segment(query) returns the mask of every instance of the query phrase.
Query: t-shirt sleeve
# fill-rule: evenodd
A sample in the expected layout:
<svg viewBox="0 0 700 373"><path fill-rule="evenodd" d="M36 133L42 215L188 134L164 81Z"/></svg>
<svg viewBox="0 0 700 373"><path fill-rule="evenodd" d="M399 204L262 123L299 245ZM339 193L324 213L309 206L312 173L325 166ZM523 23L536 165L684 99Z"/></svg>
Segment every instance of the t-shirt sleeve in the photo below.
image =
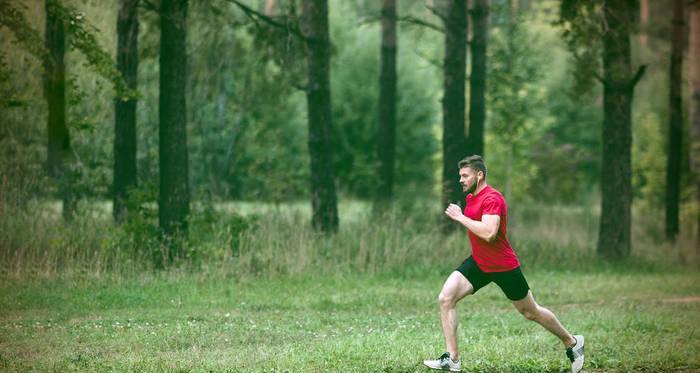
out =
<svg viewBox="0 0 700 373"><path fill-rule="evenodd" d="M491 197L487 197L482 204L482 215L502 215L502 210L503 204L501 200L497 198Z"/></svg>

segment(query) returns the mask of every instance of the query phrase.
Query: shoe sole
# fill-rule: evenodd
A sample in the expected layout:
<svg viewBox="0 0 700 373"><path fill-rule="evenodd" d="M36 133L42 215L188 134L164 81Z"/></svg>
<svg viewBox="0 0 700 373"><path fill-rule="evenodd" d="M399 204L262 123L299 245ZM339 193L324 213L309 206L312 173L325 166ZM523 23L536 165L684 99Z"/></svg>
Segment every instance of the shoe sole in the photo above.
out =
<svg viewBox="0 0 700 373"><path fill-rule="evenodd" d="M461 372L461 367L460 369L450 368L435 368L430 366L425 363L423 364L428 368L433 370L444 371L457 372Z"/></svg>

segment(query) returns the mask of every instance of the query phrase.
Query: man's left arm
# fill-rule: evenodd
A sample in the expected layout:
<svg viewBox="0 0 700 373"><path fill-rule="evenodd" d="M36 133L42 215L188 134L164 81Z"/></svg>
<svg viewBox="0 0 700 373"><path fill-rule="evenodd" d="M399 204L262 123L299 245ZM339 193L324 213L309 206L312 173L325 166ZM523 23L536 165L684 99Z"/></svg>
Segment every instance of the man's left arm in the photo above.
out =
<svg viewBox="0 0 700 373"><path fill-rule="evenodd" d="M445 211L445 214L452 219L460 223L470 231L482 239L488 242L492 242L497 236L500 224L500 215L494 214L484 214L481 221L474 220L467 217L463 214L460 207L455 204L450 204Z"/></svg>

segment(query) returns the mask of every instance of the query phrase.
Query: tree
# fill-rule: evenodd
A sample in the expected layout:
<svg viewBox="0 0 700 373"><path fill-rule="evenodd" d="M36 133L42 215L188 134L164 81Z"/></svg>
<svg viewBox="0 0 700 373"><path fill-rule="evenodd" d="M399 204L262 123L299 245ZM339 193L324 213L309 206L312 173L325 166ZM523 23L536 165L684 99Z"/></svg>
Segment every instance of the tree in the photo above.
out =
<svg viewBox="0 0 700 373"><path fill-rule="evenodd" d="M631 108L635 86L644 72L644 67L640 68L634 78L631 73L630 50L630 25L633 19L633 3L629 0L604 0L602 11L607 28L603 35L603 100L604 114L602 134L602 169L601 190L602 194L601 213L597 251L599 255L609 258L621 258L629 256L631 249L630 237L632 192L631 187Z"/></svg>
<svg viewBox="0 0 700 373"><path fill-rule="evenodd" d="M563 0L561 7L561 20L568 46L574 56L576 68L576 90L580 92L590 89L592 76L603 84L603 112L601 174L601 213L597 251L600 256L611 259L628 257L632 249L630 238L632 193L631 180L631 109L635 86L644 74L646 66L640 66L633 77L631 70L630 53L630 31L634 18L635 7L632 0ZM603 77L598 74L599 65L597 57L602 54Z"/></svg>
<svg viewBox="0 0 700 373"><path fill-rule="evenodd" d="M309 147L311 175L312 226L316 229L326 232L336 232L339 224L337 209L337 202L333 161L330 83L330 42L328 24L328 8L326 0L303 0L302 26L308 57L308 80L306 89L309 132Z"/></svg>
<svg viewBox="0 0 700 373"><path fill-rule="evenodd" d="M468 153L475 154L484 155L484 133L486 114L486 103L485 94L486 90L487 62L487 42L489 10L489 0L475 0L473 8L471 12L472 18L472 26L473 34L471 42L471 68L469 98L470 96L469 116Z"/></svg>
<svg viewBox="0 0 700 373"><path fill-rule="evenodd" d="M684 27L683 0L674 0L673 5L670 72L669 107L670 114L667 159L665 218L665 230L667 239L674 241L679 231L679 211L681 164L682 132L682 105L681 84L682 78L681 73L684 43Z"/></svg>
<svg viewBox="0 0 700 373"><path fill-rule="evenodd" d="M449 0L446 9L446 14L441 16L445 24L444 85L444 95L442 100L443 114L443 163L442 186L442 206L452 203L458 203L463 200L463 193L457 181L457 166L460 159L464 157L465 133L465 94L466 60L467 56L466 47L467 19L466 0ZM444 219L443 229L447 231L456 226L448 219Z"/></svg>
<svg viewBox="0 0 700 373"><path fill-rule="evenodd" d="M0 25L5 26L14 34L17 44L42 62L45 74L44 91L48 103L47 132L48 141L47 160L47 173L57 181L60 196L63 203L63 217L68 220L73 216L78 194L74 189L77 177L85 170L84 165L76 161L75 152L71 145L70 133L66 117L66 71L64 62L66 49L76 49L86 58L87 66L112 83L115 95L128 98L136 93L127 87L122 75L115 65L109 53L100 47L97 41L96 28L88 22L83 14L57 0L46 0L44 9L46 14L45 21L45 37L42 42L40 33L35 30L24 16L21 4L13 4L8 1L0 1Z"/></svg>
<svg viewBox="0 0 700 373"><path fill-rule="evenodd" d="M694 0L690 3L689 10L689 26L688 30L689 40L688 62L689 90L689 105L688 103L691 140L691 163L693 171L696 190L696 199L700 205L700 0ZM696 218L696 252L700 256L700 209Z"/></svg>
<svg viewBox="0 0 700 373"><path fill-rule="evenodd" d="M378 176L378 187L377 200L381 203L386 203L391 200L393 193L393 184L395 151L397 74L396 69L397 40L396 25L396 0L382 0L381 19L382 39L381 46L381 69L379 81L380 85L379 108L379 124L377 134Z"/></svg>
<svg viewBox="0 0 700 373"><path fill-rule="evenodd" d="M46 14L45 45L49 54L46 72L45 93L48 105L47 127L48 139L47 166L49 176L57 180L61 197L63 202L63 216L65 220L71 220L75 210L75 200L71 184L71 167L72 153L68 128L66 124L66 75L64 62L66 46L65 20L58 16L56 0L47 0L45 4Z"/></svg>
<svg viewBox="0 0 700 373"><path fill-rule="evenodd" d="M187 65L186 40L187 0L162 0L160 6L160 15L161 35L160 39L159 116L159 226L166 237L187 233L187 219L190 209L190 196L188 176L188 166L186 99ZM178 250L173 248L169 254L169 260L179 254Z"/></svg>
<svg viewBox="0 0 700 373"><path fill-rule="evenodd" d="M137 149L136 140L136 110L137 102L136 97L115 97L115 128L114 151L113 202L113 215L115 220L121 221L128 215L128 208L127 203L129 190L137 186L136 153ZM124 77L129 89L136 90L137 84L138 56L138 6L139 0L120 0L117 24L118 41L117 46L117 67Z"/></svg>

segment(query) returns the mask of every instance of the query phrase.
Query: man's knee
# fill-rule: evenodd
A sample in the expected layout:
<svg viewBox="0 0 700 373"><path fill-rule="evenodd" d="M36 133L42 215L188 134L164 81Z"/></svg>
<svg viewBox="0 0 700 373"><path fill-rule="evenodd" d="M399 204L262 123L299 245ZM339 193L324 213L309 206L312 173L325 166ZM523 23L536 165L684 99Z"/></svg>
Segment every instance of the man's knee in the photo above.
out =
<svg viewBox="0 0 700 373"><path fill-rule="evenodd" d="M452 295L448 293L441 291L438 296L438 301L441 307L448 307L453 306L456 304L455 297Z"/></svg>

